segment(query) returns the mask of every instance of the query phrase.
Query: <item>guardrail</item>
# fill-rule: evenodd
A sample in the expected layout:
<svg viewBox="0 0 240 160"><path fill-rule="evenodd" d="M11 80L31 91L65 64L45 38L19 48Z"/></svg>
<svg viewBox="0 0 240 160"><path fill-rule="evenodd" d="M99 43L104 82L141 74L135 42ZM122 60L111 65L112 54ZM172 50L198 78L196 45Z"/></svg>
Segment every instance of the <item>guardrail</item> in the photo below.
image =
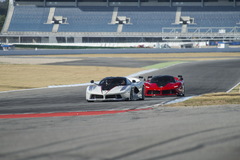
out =
<svg viewBox="0 0 240 160"><path fill-rule="evenodd" d="M113 38L131 38L135 37L138 38L160 38L165 41L171 41L196 40L194 41L203 40L240 40L240 27L200 27L196 28L192 27L187 28L193 32L189 32L183 33L181 32L181 28L173 28L167 27L162 29L162 32L59 32L55 33L51 32L10 32L4 33L0 35L0 39L4 39L2 38L8 39L12 38L13 39L18 39L19 43L21 38L44 38L46 39L60 37L68 37L82 39L83 37L87 38L98 37L104 38L108 37Z"/></svg>

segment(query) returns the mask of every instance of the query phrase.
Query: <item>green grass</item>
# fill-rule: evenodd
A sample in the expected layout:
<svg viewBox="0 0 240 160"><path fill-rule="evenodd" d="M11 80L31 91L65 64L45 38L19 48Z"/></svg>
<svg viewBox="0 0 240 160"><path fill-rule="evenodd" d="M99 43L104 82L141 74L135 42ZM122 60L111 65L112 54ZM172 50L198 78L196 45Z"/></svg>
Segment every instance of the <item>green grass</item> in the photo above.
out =
<svg viewBox="0 0 240 160"><path fill-rule="evenodd" d="M183 106L187 107L190 106L203 106L220 105L237 104L240 106L240 93L238 92L231 92L229 93L221 92L219 93L214 93L206 94L189 99L185 101L173 104L167 105L165 106L174 106L172 107Z"/></svg>
<svg viewBox="0 0 240 160"><path fill-rule="evenodd" d="M240 95L240 84L237 86L233 89L232 89L230 93L239 93ZM239 96L239 98L240 98L240 97Z"/></svg>

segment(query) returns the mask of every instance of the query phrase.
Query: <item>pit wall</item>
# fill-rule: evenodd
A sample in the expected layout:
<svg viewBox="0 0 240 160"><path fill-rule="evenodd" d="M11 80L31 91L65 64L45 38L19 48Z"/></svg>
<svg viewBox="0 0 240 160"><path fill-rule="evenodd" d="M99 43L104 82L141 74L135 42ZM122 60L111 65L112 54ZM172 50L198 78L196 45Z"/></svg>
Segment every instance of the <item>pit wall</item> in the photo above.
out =
<svg viewBox="0 0 240 160"><path fill-rule="evenodd" d="M181 45L192 44L193 47L196 48L205 48L208 46L208 42L195 42L191 43L181 42L170 42L166 43L76 43L72 44L68 43L69 44L50 43L31 43L33 44L27 43L15 43L13 44L28 45L38 45L61 46L72 46L97 47L125 47L142 48L165 48L168 46L171 48L181 48Z"/></svg>

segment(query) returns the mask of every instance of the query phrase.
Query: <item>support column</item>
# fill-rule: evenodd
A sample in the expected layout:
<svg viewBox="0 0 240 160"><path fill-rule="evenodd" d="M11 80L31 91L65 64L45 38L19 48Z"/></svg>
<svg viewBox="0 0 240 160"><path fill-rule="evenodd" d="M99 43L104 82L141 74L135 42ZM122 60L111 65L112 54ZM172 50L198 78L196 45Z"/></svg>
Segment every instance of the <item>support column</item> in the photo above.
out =
<svg viewBox="0 0 240 160"><path fill-rule="evenodd" d="M49 43L57 43L57 41L56 37L49 37Z"/></svg>
<svg viewBox="0 0 240 160"><path fill-rule="evenodd" d="M175 20L175 24L179 24L180 22L181 14L181 10L182 8L181 7L177 7L176 15Z"/></svg>
<svg viewBox="0 0 240 160"><path fill-rule="evenodd" d="M123 26L123 24L118 24L117 32L119 33L122 32Z"/></svg>
<svg viewBox="0 0 240 160"><path fill-rule="evenodd" d="M113 14L112 15L112 19L110 24L116 24L116 21L118 13L118 7L114 7Z"/></svg>
<svg viewBox="0 0 240 160"><path fill-rule="evenodd" d="M52 30L53 34L54 33L58 32L59 26L59 24L54 24Z"/></svg>

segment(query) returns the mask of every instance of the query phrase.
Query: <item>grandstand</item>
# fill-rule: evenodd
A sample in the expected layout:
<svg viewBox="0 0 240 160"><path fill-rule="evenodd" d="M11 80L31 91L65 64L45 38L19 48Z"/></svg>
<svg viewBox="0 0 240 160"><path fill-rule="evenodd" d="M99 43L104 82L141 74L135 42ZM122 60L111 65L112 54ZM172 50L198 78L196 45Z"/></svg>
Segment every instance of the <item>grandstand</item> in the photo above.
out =
<svg viewBox="0 0 240 160"><path fill-rule="evenodd" d="M0 36L0 42L5 43L97 43L109 43L147 42L169 42L176 41L180 42L207 41L240 41L240 0L127 0L50 0L10 0L9 5L8 14Z"/></svg>

